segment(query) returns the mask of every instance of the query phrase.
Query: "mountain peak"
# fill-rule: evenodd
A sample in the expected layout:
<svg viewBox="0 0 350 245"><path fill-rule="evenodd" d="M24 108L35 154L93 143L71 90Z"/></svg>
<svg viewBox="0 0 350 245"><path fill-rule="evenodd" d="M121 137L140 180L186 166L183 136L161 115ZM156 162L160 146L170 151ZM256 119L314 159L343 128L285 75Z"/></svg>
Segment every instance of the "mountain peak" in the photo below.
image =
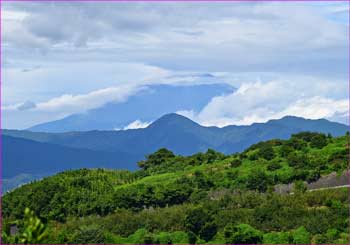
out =
<svg viewBox="0 0 350 245"><path fill-rule="evenodd" d="M176 127L180 126L184 127L189 126L201 126L198 124L186 117L175 113L170 113L164 115L155 121L150 125L149 124L148 128L160 127L164 127L168 126L172 127L176 126Z"/></svg>

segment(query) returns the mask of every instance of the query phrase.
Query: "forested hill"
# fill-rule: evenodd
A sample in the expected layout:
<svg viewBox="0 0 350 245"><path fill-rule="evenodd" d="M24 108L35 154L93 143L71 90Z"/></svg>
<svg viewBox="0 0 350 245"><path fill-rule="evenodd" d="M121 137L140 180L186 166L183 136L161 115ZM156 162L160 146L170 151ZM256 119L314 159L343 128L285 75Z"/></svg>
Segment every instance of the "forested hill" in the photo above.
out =
<svg viewBox="0 0 350 245"><path fill-rule="evenodd" d="M14 243L19 241L28 226L28 211L23 222L23 212L26 207L32 210L46 226L46 233L41 229L39 233L45 233L37 242L46 243L112 243L116 244L131 243L210 243L214 244L233 243L301 244L346 243L350 240L348 218L349 208L347 191L345 188L307 192L305 183L317 181L321 176L335 172L341 175L347 166L348 152L346 146L349 139L345 136L335 138L322 134L305 132L293 135L289 140L271 140L253 145L241 153L226 155L213 150L184 157L163 148L148 156L144 161L138 162L141 169L135 172L100 169L91 170L85 169L64 172L24 186L4 195L2 209L4 233L3 237L6 242ZM294 194L278 194L274 192L274 186L282 183L295 183ZM17 221L20 231L16 237L9 235L10 225Z"/></svg>

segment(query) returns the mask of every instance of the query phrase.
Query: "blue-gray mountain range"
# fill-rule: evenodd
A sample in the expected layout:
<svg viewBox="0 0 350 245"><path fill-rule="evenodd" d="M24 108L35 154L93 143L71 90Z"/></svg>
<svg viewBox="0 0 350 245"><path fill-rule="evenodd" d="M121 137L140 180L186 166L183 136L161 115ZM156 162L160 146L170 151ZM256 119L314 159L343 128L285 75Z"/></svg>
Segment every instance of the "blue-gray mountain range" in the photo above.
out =
<svg viewBox="0 0 350 245"><path fill-rule="evenodd" d="M165 147L173 151L177 154L188 155L207 150L209 148L228 154L241 151L253 144L261 141L276 138L283 139L288 138L291 134L303 131L309 131L329 133L335 136L344 135L348 130L348 126L323 119L313 120L289 116L276 120L271 120L265 123L255 123L248 126L206 127L200 125L185 117L172 113L164 116L154 122L146 128L115 131L104 131L98 130L82 132L48 133L14 130L3 130L3 178L11 178L21 174L29 174L44 175L75 168L95 168L99 167L110 168L120 168L133 170L137 168L136 162L143 159L145 155L152 153L160 148Z"/></svg>

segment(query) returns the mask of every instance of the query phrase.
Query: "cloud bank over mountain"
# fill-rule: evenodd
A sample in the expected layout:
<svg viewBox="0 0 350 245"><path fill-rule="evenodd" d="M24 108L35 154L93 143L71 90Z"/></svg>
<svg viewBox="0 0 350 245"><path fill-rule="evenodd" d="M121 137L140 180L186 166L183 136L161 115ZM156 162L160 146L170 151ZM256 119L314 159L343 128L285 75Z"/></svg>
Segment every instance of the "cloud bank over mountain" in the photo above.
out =
<svg viewBox="0 0 350 245"><path fill-rule="evenodd" d="M11 2L2 5L4 54L2 79L3 83L3 126L9 128L25 128L40 123L61 119L73 114L99 108L109 103L122 103L145 87L157 84L186 85L217 83L226 83L238 89L230 94L216 95L202 108L182 108L178 111L205 125L247 124L280 117L287 114L313 118L323 117L345 123L348 74L348 3L295 2L291 3L100 3Z"/></svg>
<svg viewBox="0 0 350 245"><path fill-rule="evenodd" d="M214 97L200 112L188 111L179 111L178 113L188 117L207 126L248 125L257 122L265 122L271 119L276 119L290 115L313 119L325 118L346 123L348 112L348 99L332 99L329 95L339 89L336 84L318 81L311 81L308 83L301 83L289 81L280 81L279 80L266 82L244 83L235 91L230 94Z"/></svg>

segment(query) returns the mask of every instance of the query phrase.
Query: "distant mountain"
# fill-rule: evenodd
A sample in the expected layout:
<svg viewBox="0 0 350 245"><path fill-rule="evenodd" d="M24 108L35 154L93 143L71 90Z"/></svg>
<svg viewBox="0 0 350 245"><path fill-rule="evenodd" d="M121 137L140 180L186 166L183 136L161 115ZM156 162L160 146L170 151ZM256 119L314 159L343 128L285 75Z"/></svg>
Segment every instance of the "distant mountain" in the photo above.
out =
<svg viewBox="0 0 350 245"><path fill-rule="evenodd" d="M137 120L144 122L152 122L161 116L170 112L175 112L181 110L189 110L200 111L213 97L233 92L236 89L226 84L199 84L197 85L184 85L180 86L168 85L152 85L132 96L126 101L121 103L109 103L99 108L88 111L82 114L74 114L60 120L44 123L32 127L28 130L40 132L60 132L97 130L112 130L116 128L122 129L131 123Z"/></svg>
<svg viewBox="0 0 350 245"><path fill-rule="evenodd" d="M49 173L43 174L28 174L22 173L24 174L19 174L15 176L8 178L2 179L2 192L5 193L22 185L33 181L36 180L42 179L45 176L49 175Z"/></svg>
<svg viewBox="0 0 350 245"><path fill-rule="evenodd" d="M211 148L227 154L241 151L253 144L258 142L275 138L284 139L288 138L291 134L303 131L311 131L325 133L329 133L335 136L344 135L348 128L348 126L338 123L329 121L324 119L314 120L288 116L277 120L271 120L265 123L257 123L247 126L229 126L221 128L215 127L205 127L198 124L185 117L172 113L164 116L154 122L146 128L142 129L111 131L97 131L58 133L42 133L26 131L4 130L3 134L32 140L41 142L66 146L72 148L87 149L97 151L111 152L116 153L121 152L132 155L136 155L141 157L157 150L162 147L166 147L178 154L188 155Z"/></svg>
<svg viewBox="0 0 350 245"><path fill-rule="evenodd" d="M12 178L19 175L23 173L31 175L46 175L56 173L68 169L91 168L111 168L136 169L134 162L141 157L116 151L114 152L106 152L83 149L71 148L66 146L62 146L49 143L43 143L21 138L18 138L4 135L2 136L3 154L2 153L3 160L3 179Z"/></svg>
<svg viewBox="0 0 350 245"><path fill-rule="evenodd" d="M57 133L48 133L14 130L2 130L3 150L3 178L6 179L5 187L9 189L33 179L69 169L86 168L101 168L126 169L133 170L137 168L137 161L143 160L145 156L163 147L170 149L177 154L188 155L205 151L209 148L228 154L241 151L255 143L275 138L284 139L289 138L291 134L303 131L309 131L327 133L337 136L344 135L348 130L348 126L323 119L313 120L289 116L276 120L271 120L265 123L257 123L247 126L228 126L223 128L202 126L185 117L172 113L164 116L154 122L146 128L114 131L96 131Z"/></svg>

